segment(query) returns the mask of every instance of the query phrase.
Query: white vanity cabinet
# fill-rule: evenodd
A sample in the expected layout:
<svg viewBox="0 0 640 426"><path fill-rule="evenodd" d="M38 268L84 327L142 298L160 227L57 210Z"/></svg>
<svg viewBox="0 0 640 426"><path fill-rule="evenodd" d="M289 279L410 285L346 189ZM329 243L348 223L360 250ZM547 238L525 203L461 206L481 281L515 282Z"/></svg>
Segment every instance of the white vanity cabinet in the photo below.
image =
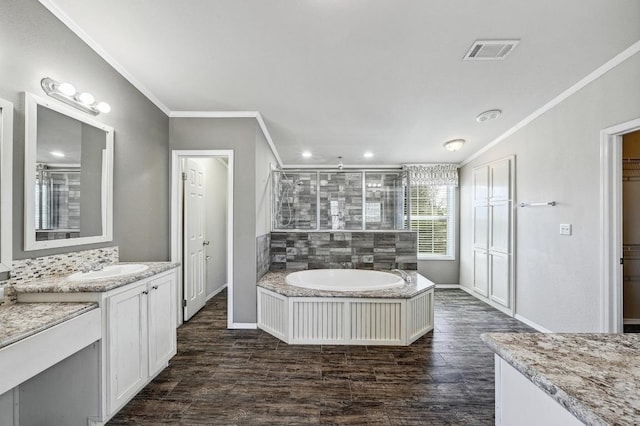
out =
<svg viewBox="0 0 640 426"><path fill-rule="evenodd" d="M97 280L93 283L75 284L62 280L57 288L54 283L50 289L42 289L38 292L18 291L18 300L24 302L97 302L101 310L102 339L100 343L99 380L99 414L88 421L89 426L103 425L160 372L177 352L177 338L176 327L178 268L166 269L166 264L157 264L149 263L151 270L163 268L153 275L111 288L110 282ZM74 285L78 288L77 292L72 290Z"/></svg>
<svg viewBox="0 0 640 426"><path fill-rule="evenodd" d="M116 290L110 292L107 298L107 336L108 370L109 386L108 413L113 414L143 388L156 374L162 370L176 353L176 340L174 290L174 274L163 274L158 277L154 277L126 287L120 291Z"/></svg>
<svg viewBox="0 0 640 426"><path fill-rule="evenodd" d="M107 335L106 350L108 354L107 363L109 383L107 412L111 415L115 413L146 385L154 376L162 370L176 353L175 302L175 273L171 272L158 275L128 286L109 292L106 299L107 311Z"/></svg>

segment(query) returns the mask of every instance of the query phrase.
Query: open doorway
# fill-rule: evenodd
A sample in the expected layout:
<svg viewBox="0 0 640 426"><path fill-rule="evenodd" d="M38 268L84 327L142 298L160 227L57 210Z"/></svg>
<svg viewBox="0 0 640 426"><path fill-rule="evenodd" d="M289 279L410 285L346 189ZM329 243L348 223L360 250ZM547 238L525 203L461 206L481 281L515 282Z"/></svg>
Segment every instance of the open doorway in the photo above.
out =
<svg viewBox="0 0 640 426"><path fill-rule="evenodd" d="M233 274L233 150L173 150L172 155L171 231L172 235L171 252L172 261L182 263L181 285L178 290L179 310L178 314L179 324L189 319L203 306L205 302L226 288L228 289L228 305L232 304ZM228 309L230 323L232 310Z"/></svg>
<svg viewBox="0 0 640 426"><path fill-rule="evenodd" d="M623 276L622 290L623 332L627 333L632 332L636 333L640 332L640 130L622 135L622 212Z"/></svg>
<svg viewBox="0 0 640 426"><path fill-rule="evenodd" d="M623 207L624 203L623 190L623 142L625 135L640 131L640 118L616 125L601 131L601 162L600 166L601 196L601 242L600 246L602 295L601 302L601 332L620 333L624 331L624 305L625 271L624 267L625 259L625 241L623 232L625 216Z"/></svg>

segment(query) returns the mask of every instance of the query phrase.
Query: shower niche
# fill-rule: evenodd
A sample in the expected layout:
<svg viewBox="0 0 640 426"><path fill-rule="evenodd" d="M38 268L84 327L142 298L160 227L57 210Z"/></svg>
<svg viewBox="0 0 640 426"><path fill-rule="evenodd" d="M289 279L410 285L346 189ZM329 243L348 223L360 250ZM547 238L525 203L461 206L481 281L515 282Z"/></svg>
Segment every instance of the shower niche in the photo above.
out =
<svg viewBox="0 0 640 426"><path fill-rule="evenodd" d="M351 231L374 230L402 230L408 228L405 211L408 180L404 171L396 170L351 170L347 171L337 170L275 170L272 176L273 187L272 196L273 217L272 227L273 231L290 230L310 231L337 230Z"/></svg>

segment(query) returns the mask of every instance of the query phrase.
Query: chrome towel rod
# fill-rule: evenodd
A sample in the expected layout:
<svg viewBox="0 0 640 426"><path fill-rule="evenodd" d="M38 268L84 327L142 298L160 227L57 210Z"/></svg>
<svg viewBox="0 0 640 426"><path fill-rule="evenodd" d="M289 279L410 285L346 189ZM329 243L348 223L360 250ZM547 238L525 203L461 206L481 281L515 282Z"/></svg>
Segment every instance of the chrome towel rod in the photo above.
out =
<svg viewBox="0 0 640 426"><path fill-rule="evenodd" d="M553 201L548 201L550 202L540 202L520 203L520 207L525 207L544 206L555 206L557 202Z"/></svg>

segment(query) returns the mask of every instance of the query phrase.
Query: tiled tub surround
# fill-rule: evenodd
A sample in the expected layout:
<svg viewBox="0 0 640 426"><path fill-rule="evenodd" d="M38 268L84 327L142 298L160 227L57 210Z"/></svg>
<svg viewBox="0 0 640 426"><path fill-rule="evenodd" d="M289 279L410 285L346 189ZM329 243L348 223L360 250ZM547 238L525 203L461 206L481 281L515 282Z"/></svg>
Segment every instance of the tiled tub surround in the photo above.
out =
<svg viewBox="0 0 640 426"><path fill-rule="evenodd" d="M21 301L31 299L26 295L34 293L74 293L89 292L93 293L106 292L114 289L155 275L174 268L178 267L179 263L165 262L136 262L134 263L148 265L148 269L143 272L116 277L82 281L69 281L68 275L51 277L25 283L19 283L13 284L13 287L18 294L18 300Z"/></svg>
<svg viewBox="0 0 640 426"><path fill-rule="evenodd" d="M588 425L637 425L640 420L640 334L531 334L491 333L482 335L482 339L495 353L582 422Z"/></svg>
<svg viewBox="0 0 640 426"><path fill-rule="evenodd" d="M271 270L293 270L339 268L368 269L374 269L387 270L396 268L407 270L417 270L417 233L410 231L346 232L332 232L271 232L270 252Z"/></svg>
<svg viewBox="0 0 640 426"><path fill-rule="evenodd" d="M356 291L342 292L310 289L286 285L285 280L286 275L294 271L273 271L266 274L258 283L258 327L289 344L385 345L406 346L432 330L434 322L433 300L435 284L416 272L411 273L412 282L396 288L372 291Z"/></svg>
<svg viewBox="0 0 640 426"><path fill-rule="evenodd" d="M264 234L256 238L256 249L257 277L258 280L264 276L268 272L270 268L270 250L271 234Z"/></svg>
<svg viewBox="0 0 640 426"><path fill-rule="evenodd" d="M14 303L0 308L0 347L1 348L33 335L98 307L97 303Z"/></svg>

